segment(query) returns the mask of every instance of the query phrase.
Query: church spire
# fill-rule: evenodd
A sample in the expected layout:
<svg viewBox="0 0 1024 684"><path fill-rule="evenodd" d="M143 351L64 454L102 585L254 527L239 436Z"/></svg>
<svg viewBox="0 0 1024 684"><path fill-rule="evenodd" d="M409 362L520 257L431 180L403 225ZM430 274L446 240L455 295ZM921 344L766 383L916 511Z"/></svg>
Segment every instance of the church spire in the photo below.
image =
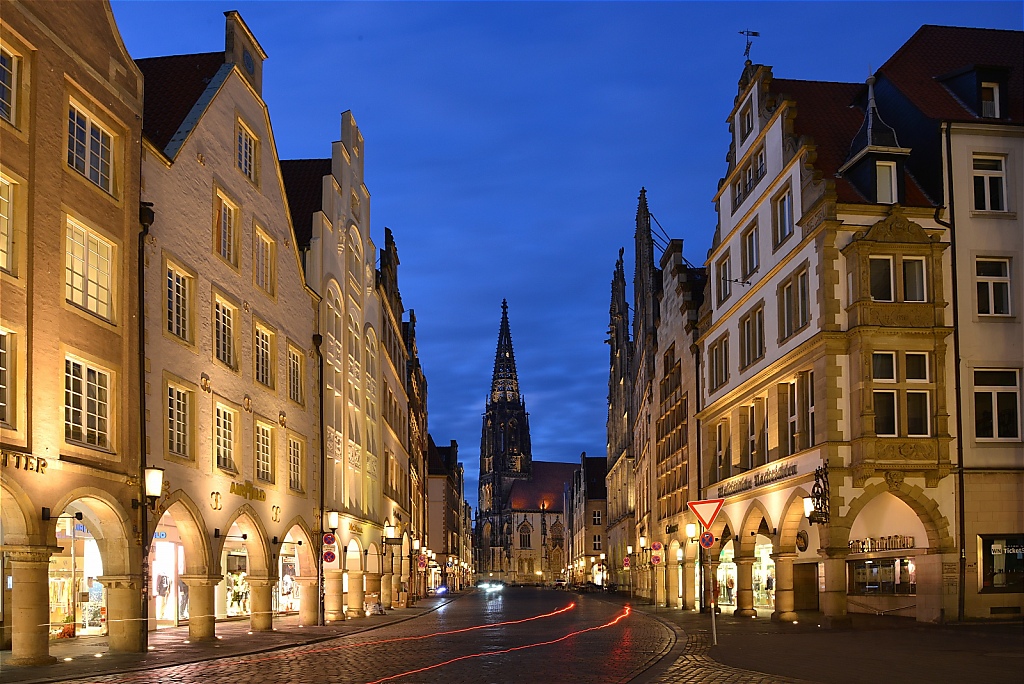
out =
<svg viewBox="0 0 1024 684"><path fill-rule="evenodd" d="M518 379L507 311L507 300L503 299L502 304L502 317L499 332L492 381L490 401L494 402L503 401L519 401Z"/></svg>

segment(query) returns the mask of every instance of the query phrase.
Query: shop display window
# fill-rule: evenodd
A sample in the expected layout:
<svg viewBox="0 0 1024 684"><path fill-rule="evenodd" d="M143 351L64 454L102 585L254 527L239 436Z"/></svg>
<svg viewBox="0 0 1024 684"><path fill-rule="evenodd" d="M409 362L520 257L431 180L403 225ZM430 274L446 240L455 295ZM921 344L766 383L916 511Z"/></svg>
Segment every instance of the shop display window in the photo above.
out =
<svg viewBox="0 0 1024 684"><path fill-rule="evenodd" d="M848 562L848 594L853 595L869 596L880 595L916 595L916 560L912 557L857 560Z"/></svg>
<svg viewBox="0 0 1024 684"><path fill-rule="evenodd" d="M50 557L48 583L50 618L49 636L54 639L69 638L84 635L107 635L106 589L97 579L104 574L98 544L85 524L69 512L58 518L56 529L57 544L62 550Z"/></svg>
<svg viewBox="0 0 1024 684"><path fill-rule="evenodd" d="M717 570L718 592L718 599L717 603L720 605L735 605L737 585L736 565L734 561L734 553L732 548L727 548L722 551L719 564Z"/></svg>
<svg viewBox="0 0 1024 684"><path fill-rule="evenodd" d="M986 593L990 592L1009 593L1024 593L1024 535L984 535L980 537L982 576L981 591Z"/></svg>

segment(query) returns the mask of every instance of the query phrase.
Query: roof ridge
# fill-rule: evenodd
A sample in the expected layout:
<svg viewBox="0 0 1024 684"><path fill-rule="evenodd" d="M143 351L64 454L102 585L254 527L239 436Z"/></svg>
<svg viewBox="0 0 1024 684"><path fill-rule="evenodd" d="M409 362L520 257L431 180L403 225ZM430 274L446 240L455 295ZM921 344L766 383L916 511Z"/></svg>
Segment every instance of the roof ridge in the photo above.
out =
<svg viewBox="0 0 1024 684"><path fill-rule="evenodd" d="M206 57L214 55L224 56L224 50L219 51L214 51L191 53L172 55L163 55L148 57L133 58L134 62L146 61L150 62L155 61L176 59L192 57Z"/></svg>

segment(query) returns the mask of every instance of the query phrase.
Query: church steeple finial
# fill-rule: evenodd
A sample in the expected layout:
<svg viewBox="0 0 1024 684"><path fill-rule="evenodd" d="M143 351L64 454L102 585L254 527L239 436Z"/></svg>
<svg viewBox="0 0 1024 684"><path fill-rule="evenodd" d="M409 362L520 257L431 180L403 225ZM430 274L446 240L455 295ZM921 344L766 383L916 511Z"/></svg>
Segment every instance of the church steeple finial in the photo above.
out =
<svg viewBox="0 0 1024 684"><path fill-rule="evenodd" d="M502 315L498 338L491 388L490 401L519 401L519 394L518 379L508 317L508 309L507 300L503 299L502 304Z"/></svg>

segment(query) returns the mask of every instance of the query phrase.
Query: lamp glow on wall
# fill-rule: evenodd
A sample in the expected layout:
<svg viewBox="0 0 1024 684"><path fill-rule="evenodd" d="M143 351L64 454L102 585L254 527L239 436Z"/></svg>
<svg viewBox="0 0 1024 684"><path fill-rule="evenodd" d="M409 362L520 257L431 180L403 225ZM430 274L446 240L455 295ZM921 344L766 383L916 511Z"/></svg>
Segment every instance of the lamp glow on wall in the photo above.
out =
<svg viewBox="0 0 1024 684"><path fill-rule="evenodd" d="M161 468L153 466L149 466L145 468L144 475L145 495L149 509L155 511L157 501L162 494L164 470ZM132 499L132 506L135 510L142 504L136 499Z"/></svg>
<svg viewBox="0 0 1024 684"><path fill-rule="evenodd" d="M330 529L332 533L335 533L340 524L340 513L335 510L329 510L327 513L328 528Z"/></svg>

